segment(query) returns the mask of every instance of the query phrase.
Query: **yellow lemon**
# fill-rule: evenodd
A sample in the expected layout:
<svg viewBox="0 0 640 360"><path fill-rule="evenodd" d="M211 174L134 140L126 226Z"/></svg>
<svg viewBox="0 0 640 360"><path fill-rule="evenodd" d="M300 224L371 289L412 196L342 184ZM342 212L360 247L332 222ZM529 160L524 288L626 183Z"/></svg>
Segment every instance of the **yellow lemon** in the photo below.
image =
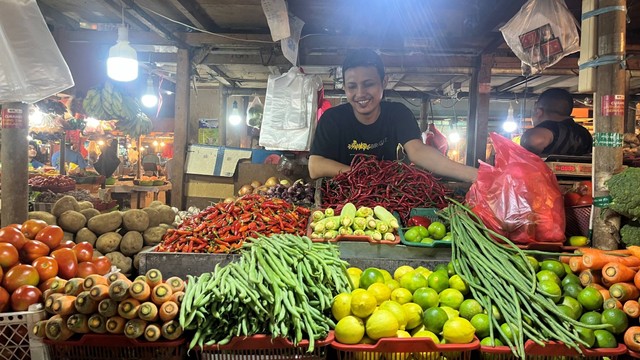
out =
<svg viewBox="0 0 640 360"><path fill-rule="evenodd" d="M444 325L443 330L443 337L447 343L458 344L465 344L469 343L474 339L475 329L471 323L467 319L459 317L452 319L448 320Z"/></svg>
<svg viewBox="0 0 640 360"><path fill-rule="evenodd" d="M384 282L389 288L392 291L398 288L400 288L400 286L399 282L393 279L389 280Z"/></svg>
<svg viewBox="0 0 640 360"><path fill-rule="evenodd" d="M351 294L345 293L341 293L334 297L331 310L334 317L338 321L347 316L351 314Z"/></svg>
<svg viewBox="0 0 640 360"><path fill-rule="evenodd" d="M360 275L348 274L352 284L352 289L357 289L359 288L360 280Z"/></svg>
<svg viewBox="0 0 640 360"><path fill-rule="evenodd" d="M397 281L400 281L400 278L404 275L409 272L414 271L414 268L410 266L405 265L397 268L394 272L393 278Z"/></svg>
<svg viewBox="0 0 640 360"><path fill-rule="evenodd" d="M441 306L447 306L452 308L458 310L460 306L464 300L464 295L459 291L455 289L450 288L446 289L439 293L439 302Z"/></svg>
<svg viewBox="0 0 640 360"><path fill-rule="evenodd" d="M334 332L336 340L341 343L348 344L356 344L360 342L364 336L365 330L364 324L362 320L354 316L347 316L343 318L336 324Z"/></svg>
<svg viewBox="0 0 640 360"><path fill-rule="evenodd" d="M449 278L449 287L453 289L457 290L464 295L468 294L469 290L469 288L466 282L458 275L454 275Z"/></svg>
<svg viewBox="0 0 640 360"><path fill-rule="evenodd" d="M362 274L362 270L356 267L349 267L348 269L347 267L347 272L349 275L353 275L360 276Z"/></svg>
<svg viewBox="0 0 640 360"><path fill-rule="evenodd" d="M372 339L375 340L385 337L395 337L399 328L398 322L395 316L389 310L380 309L374 313L367 319L365 327L366 334Z"/></svg>
<svg viewBox="0 0 640 360"><path fill-rule="evenodd" d="M406 312L402 305L394 301L384 301L379 307L380 310L385 310L391 312L395 317L398 322L399 329L403 331L406 327L407 323Z"/></svg>
<svg viewBox="0 0 640 360"><path fill-rule="evenodd" d="M406 321L407 319L406 329L413 329L421 325L422 325L422 316L423 312L421 307L417 304L413 303L406 303L402 305L404 310Z"/></svg>
<svg viewBox="0 0 640 360"><path fill-rule="evenodd" d="M375 283L371 285L370 285L367 291L373 294L376 299L378 305L379 305L383 302L390 299L391 294L391 290L386 284L380 283Z"/></svg>
<svg viewBox="0 0 640 360"><path fill-rule="evenodd" d="M377 303L376 299L374 295L367 291L352 293L351 300L351 312L356 316L361 318L365 318L374 312L376 307Z"/></svg>
<svg viewBox="0 0 640 360"><path fill-rule="evenodd" d="M367 290L359 288L354 290L351 293L352 296L358 293L364 292Z"/></svg>
<svg viewBox="0 0 640 360"><path fill-rule="evenodd" d="M395 301L401 304L407 303L412 301L412 293L408 290L404 288L397 288L391 292L391 300Z"/></svg>
<svg viewBox="0 0 640 360"><path fill-rule="evenodd" d="M393 279L393 278L390 273L386 270L382 269L378 269L381 273L382 274L385 281L385 282Z"/></svg>
<svg viewBox="0 0 640 360"><path fill-rule="evenodd" d="M459 311L448 306L440 306L447 314L448 318L451 319L459 317Z"/></svg>
<svg viewBox="0 0 640 360"><path fill-rule="evenodd" d="M405 288L411 292L412 294L419 288L428 286L428 282L426 278L421 274L415 271L407 273L400 279L400 283L401 287Z"/></svg>

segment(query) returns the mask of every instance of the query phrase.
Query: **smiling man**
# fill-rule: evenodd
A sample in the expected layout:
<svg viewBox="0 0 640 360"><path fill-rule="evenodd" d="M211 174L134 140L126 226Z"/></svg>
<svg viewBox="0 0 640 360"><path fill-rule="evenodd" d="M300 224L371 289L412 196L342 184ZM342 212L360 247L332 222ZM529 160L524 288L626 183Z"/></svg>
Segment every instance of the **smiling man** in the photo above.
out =
<svg viewBox="0 0 640 360"><path fill-rule="evenodd" d="M373 155L382 160L398 160L398 145L402 145L410 161L421 167L438 175L470 182L477 178L477 169L451 161L434 148L423 144L419 128L411 110L402 104L382 101L385 87L388 81L381 58L371 49L359 49L348 52L342 66L344 87L347 103L329 109L321 116L312 145L309 161L309 173L312 178L331 177L350 170L350 162L357 153Z"/></svg>

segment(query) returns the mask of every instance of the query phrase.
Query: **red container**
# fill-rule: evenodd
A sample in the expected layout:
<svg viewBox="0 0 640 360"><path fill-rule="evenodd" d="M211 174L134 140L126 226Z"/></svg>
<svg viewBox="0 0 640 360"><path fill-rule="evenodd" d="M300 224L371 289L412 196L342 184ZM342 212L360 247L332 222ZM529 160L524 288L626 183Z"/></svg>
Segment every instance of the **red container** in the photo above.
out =
<svg viewBox="0 0 640 360"><path fill-rule="evenodd" d="M578 353L575 349L568 347L561 342L557 341L550 341L544 347L528 339L525 343L525 351L527 358L540 360L547 359L551 357L558 357L584 359L601 359L606 356L612 360L627 353L627 347L621 342L617 348L609 348L583 349L583 354ZM508 360L517 359L508 346L499 346L495 347L483 346L480 349L484 360Z"/></svg>
<svg viewBox="0 0 640 360"><path fill-rule="evenodd" d="M82 360L86 359L97 360L132 360L136 359L153 360L183 360L185 347L184 345L185 339L183 338L171 341L165 340L153 342L128 338L123 335L101 334L84 334L79 339L59 342L55 342L43 338L43 342L48 346L51 359L70 360Z"/></svg>
<svg viewBox="0 0 640 360"><path fill-rule="evenodd" d="M464 360L471 359L472 352L480 347L480 342L476 337L470 344L435 344L431 338L384 338L371 345L364 344L348 345L334 341L331 345L338 353L338 359L343 360L378 360L382 358L389 360L398 360L409 359L412 354L414 359L427 360L438 360L444 358L448 360Z"/></svg>

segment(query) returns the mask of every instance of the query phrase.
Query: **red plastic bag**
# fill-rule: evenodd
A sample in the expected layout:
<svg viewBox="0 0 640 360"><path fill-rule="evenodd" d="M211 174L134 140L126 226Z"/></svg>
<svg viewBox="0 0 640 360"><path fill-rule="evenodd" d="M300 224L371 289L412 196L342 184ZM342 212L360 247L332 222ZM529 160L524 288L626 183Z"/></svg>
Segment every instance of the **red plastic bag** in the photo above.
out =
<svg viewBox="0 0 640 360"><path fill-rule="evenodd" d="M422 134L423 143L433 147L440 151L445 156L448 149L448 143L446 137L436 128L434 123L429 123L427 130L424 132Z"/></svg>
<svg viewBox="0 0 640 360"><path fill-rule="evenodd" d="M563 198L555 176L547 165L537 156L511 141L493 132L490 136L495 148L495 167L482 162L478 172L478 179L471 187L466 197L467 204L482 220L487 227L503 235L518 244L541 243L562 243L565 239L565 216Z"/></svg>

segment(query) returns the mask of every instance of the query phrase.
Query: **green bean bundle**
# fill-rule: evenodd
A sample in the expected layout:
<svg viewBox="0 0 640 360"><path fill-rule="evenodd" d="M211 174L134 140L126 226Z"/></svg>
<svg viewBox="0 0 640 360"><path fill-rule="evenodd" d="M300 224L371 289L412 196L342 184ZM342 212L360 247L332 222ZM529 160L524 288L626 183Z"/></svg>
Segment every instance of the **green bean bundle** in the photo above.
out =
<svg viewBox="0 0 640 360"><path fill-rule="evenodd" d="M330 328L335 326L329 315L333 297L342 292L349 292L351 287L350 280L346 272L346 263L339 258L339 252L335 244L313 243L306 237L279 234L245 241L240 259L225 266L217 265L212 273L206 273L198 277L189 276L180 310L179 324L186 330L196 330L189 347L227 344L234 336L248 336L256 334L267 334L273 337L284 337L297 344L304 339L310 340L309 352L313 351L314 341L326 337Z"/></svg>
<svg viewBox="0 0 640 360"><path fill-rule="evenodd" d="M488 312L489 319L493 326L490 327L490 338L494 340L494 328L498 331L516 356L525 358L524 343L525 337L541 345L550 340L558 340L581 353L580 345L589 346L579 335L586 329L603 329L610 325L589 325L583 324L565 315L551 299L551 294L546 293L538 287L535 271L526 255L542 253L551 256L560 256L560 254L521 250L510 240L486 228L479 218L470 210L457 202L443 211L450 223L452 235L452 262L457 273L468 283L472 294ZM513 342L506 336L492 310L494 306L512 328ZM506 245L496 244L494 237L504 241Z"/></svg>

